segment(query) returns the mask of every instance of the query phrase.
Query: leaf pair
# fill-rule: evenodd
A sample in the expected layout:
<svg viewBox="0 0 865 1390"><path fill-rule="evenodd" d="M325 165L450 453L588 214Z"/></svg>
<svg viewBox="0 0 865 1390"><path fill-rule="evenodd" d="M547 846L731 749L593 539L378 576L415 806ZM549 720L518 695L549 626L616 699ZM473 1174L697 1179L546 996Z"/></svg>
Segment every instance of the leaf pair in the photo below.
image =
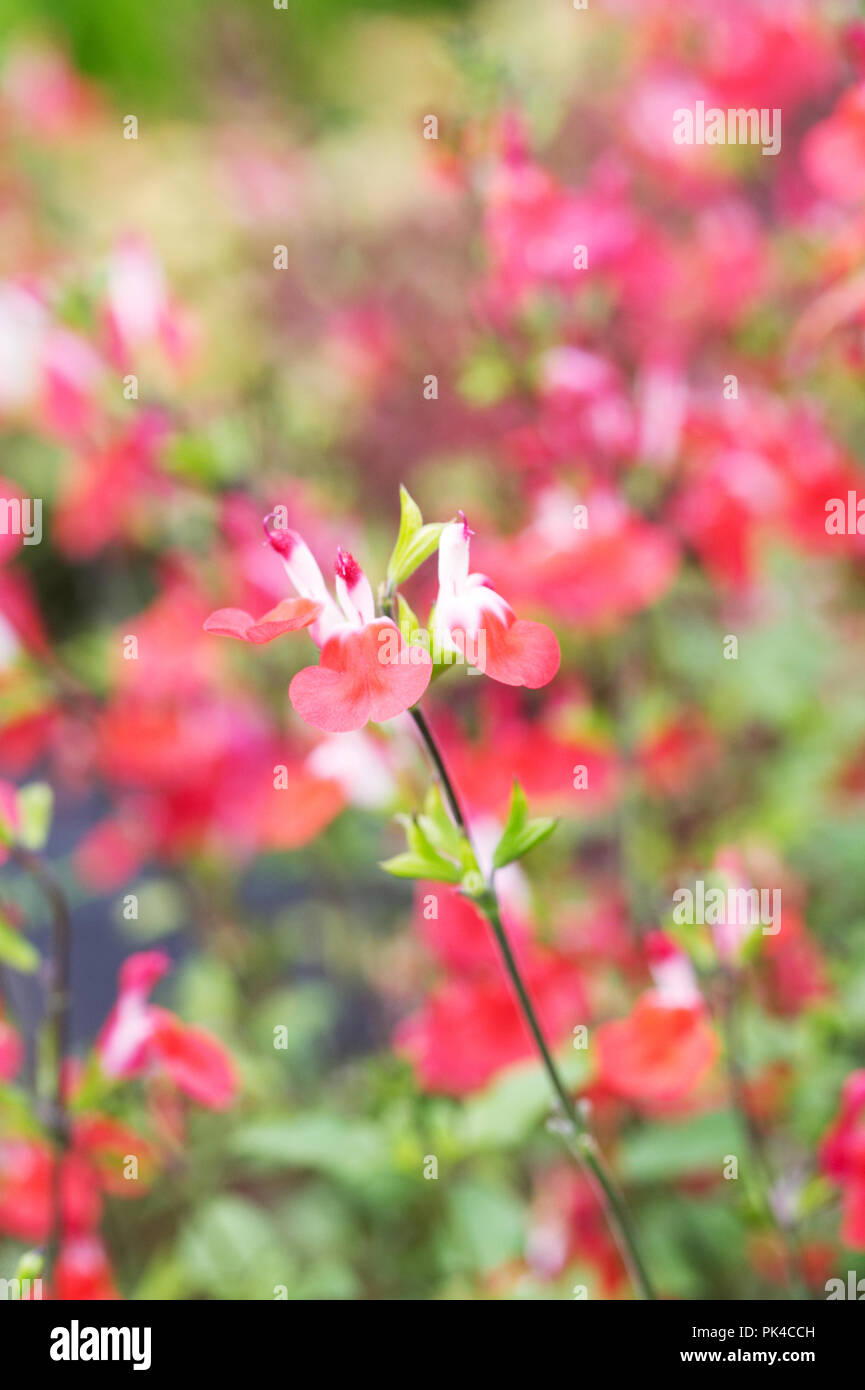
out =
<svg viewBox="0 0 865 1390"><path fill-rule="evenodd" d="M396 877L430 879L462 885L465 891L476 897L483 880L471 846L446 812L437 784L429 792L422 812L415 817L398 816L406 831L407 851L381 863L381 867ZM529 818L527 800L519 783L515 781L507 823L494 855L493 868L498 869L522 857L552 834L559 821L549 817Z"/></svg>
<svg viewBox="0 0 865 1390"><path fill-rule="evenodd" d="M427 879L457 884L463 882L465 875L471 873L477 874L477 865L468 841L455 825L447 813L437 785L430 789L422 812L413 817L403 816L397 817L406 832L407 850L382 863L381 867L395 877Z"/></svg>

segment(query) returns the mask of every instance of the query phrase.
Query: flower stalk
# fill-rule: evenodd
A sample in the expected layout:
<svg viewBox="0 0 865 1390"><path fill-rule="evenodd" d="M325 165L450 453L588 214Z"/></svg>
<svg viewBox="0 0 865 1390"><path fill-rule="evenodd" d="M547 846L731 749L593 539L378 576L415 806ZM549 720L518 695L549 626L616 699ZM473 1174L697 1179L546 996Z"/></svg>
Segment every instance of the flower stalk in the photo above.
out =
<svg viewBox="0 0 865 1390"><path fill-rule="evenodd" d="M37 853L21 845L10 846L10 857L35 883L50 908L52 923L52 942L47 991L47 1027L51 1050L52 1094L48 1106L49 1124L55 1147L52 1192L53 1213L48 1253L49 1268L53 1268L58 1256L62 1239L62 1176L64 1156L69 1146L69 1127L65 1094L64 1061L68 1051L70 1010L71 918L65 894L54 876Z"/></svg>
<svg viewBox="0 0 865 1390"><path fill-rule="evenodd" d="M562 1134L569 1152L587 1176L602 1206L636 1293L641 1299L652 1300L656 1295L641 1252L631 1214L596 1140L581 1117L553 1058L503 925L492 870L484 881L482 889L473 899L490 926L525 1022L530 1031L561 1110L560 1123L555 1126ZM422 711L416 705L409 712L421 738L455 825L477 856L458 796L435 738Z"/></svg>

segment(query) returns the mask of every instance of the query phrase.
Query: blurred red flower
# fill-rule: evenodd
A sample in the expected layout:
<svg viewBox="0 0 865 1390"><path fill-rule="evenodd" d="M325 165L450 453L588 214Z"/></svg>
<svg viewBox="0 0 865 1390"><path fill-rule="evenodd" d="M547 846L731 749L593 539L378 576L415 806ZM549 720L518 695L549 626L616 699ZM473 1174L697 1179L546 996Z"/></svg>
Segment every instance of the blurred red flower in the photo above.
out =
<svg viewBox="0 0 865 1390"><path fill-rule="evenodd" d="M842 1186L842 1211L841 1238L846 1245L858 1249L865 1248L865 1069L852 1072L843 1084L840 1113L820 1145L820 1160L824 1173Z"/></svg>
<svg viewBox="0 0 865 1390"><path fill-rule="evenodd" d="M678 1006L666 1004L650 992L639 999L627 1018L602 1024L595 1033L600 1082L615 1094L637 1105L663 1104L678 1101L689 1095L710 1070L719 1052L717 1036L706 1019L702 1006Z"/></svg>

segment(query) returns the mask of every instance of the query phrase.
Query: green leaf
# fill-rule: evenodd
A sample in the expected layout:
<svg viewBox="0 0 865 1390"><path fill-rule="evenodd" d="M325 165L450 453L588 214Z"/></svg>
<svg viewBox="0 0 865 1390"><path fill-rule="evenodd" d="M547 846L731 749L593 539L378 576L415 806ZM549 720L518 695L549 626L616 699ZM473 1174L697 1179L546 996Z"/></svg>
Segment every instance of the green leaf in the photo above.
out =
<svg viewBox="0 0 865 1390"><path fill-rule="evenodd" d="M501 842L497 849L494 861L494 868L500 868L522 857L552 834L558 825L558 818L543 817L531 820L510 843Z"/></svg>
<svg viewBox="0 0 865 1390"><path fill-rule="evenodd" d="M273 1287L285 1282L287 1263L277 1230L262 1207L246 1198L231 1194L223 1194L212 1198L191 1215L181 1230L177 1252L184 1274L193 1286L219 1299L236 1300L273 1298Z"/></svg>
<svg viewBox="0 0 865 1390"><path fill-rule="evenodd" d="M252 1031L257 1045L265 1049L274 1047L274 1028L284 1028L277 1059L299 1066L307 1062L312 1063L321 1058L322 1047L327 1035L334 1025L336 1001L332 987L321 982L311 980L290 988L279 990L271 994L255 1009L252 1019Z"/></svg>
<svg viewBox="0 0 865 1390"><path fill-rule="evenodd" d="M746 1139L736 1112L726 1110L710 1112L678 1124L650 1124L624 1140L621 1151L620 1168L623 1178L630 1181L667 1183L698 1174L721 1175L726 1154L742 1155L746 1149Z"/></svg>
<svg viewBox="0 0 865 1390"><path fill-rule="evenodd" d="M406 851L380 863L381 868L395 877L417 879L428 879L454 883L461 882L461 870L440 857L426 858Z"/></svg>
<svg viewBox="0 0 865 1390"><path fill-rule="evenodd" d="M450 1269L487 1272L524 1252L526 1211L519 1198L505 1186L489 1180L459 1179L450 1189L446 1198L446 1224L443 1236L443 1259Z"/></svg>
<svg viewBox="0 0 865 1390"><path fill-rule="evenodd" d="M436 811L434 803L427 802L433 809L433 814L414 818L402 815L396 817L405 830L408 851L381 862L380 867L397 877L414 878L424 878L453 883L461 882L464 867L462 863L455 863L438 850L450 842L440 824L440 817L444 810ZM460 851L458 843L453 857Z"/></svg>
<svg viewBox="0 0 865 1390"><path fill-rule="evenodd" d="M464 1101L460 1114L458 1133L461 1144L467 1152L494 1151L523 1144L532 1133L540 1134L556 1103L547 1074L540 1062L529 1062L513 1066L500 1073L481 1091ZM569 1091L573 1092L588 1082L591 1070L589 1051L570 1049L557 1057L557 1064L563 1080Z"/></svg>
<svg viewBox="0 0 865 1390"><path fill-rule="evenodd" d="M376 1178L389 1164L387 1140L372 1122L321 1112L307 1112L292 1117L267 1119L250 1123L236 1132L230 1142L230 1149L238 1157L267 1168L274 1167L279 1171L294 1168L307 1168L323 1172L337 1178L354 1181Z"/></svg>
<svg viewBox="0 0 865 1390"><path fill-rule="evenodd" d="M419 816L398 816L397 818L403 826L406 834L408 849L412 852L426 859L435 860L442 857L438 847L429 836L427 827L431 827L436 834L434 825L430 818L426 818Z"/></svg>
<svg viewBox="0 0 865 1390"><path fill-rule="evenodd" d="M502 842L510 835L519 832L526 823L528 816L528 808L526 796L519 782L515 780L513 785L512 796Z"/></svg>
<svg viewBox="0 0 865 1390"><path fill-rule="evenodd" d="M423 524L421 509L411 496L406 487L401 484L399 489L400 501L400 525L397 540L397 547L409 540L420 529Z"/></svg>
<svg viewBox="0 0 865 1390"><path fill-rule="evenodd" d="M465 837L455 824L446 810L438 783L434 783L430 788L424 803L424 810L417 818L417 823L428 843L437 853L445 855L457 861L465 868L476 867L470 845Z"/></svg>
<svg viewBox="0 0 865 1390"><path fill-rule="evenodd" d="M506 828L494 854L494 868L500 868L522 857L553 833L558 822L556 818L543 817L529 820L526 797L519 783L515 781Z"/></svg>
<svg viewBox="0 0 865 1390"><path fill-rule="evenodd" d="M401 552L395 565L393 574L388 573L388 577L396 585L404 582L437 550L439 539L444 528L444 523L429 523L420 528Z"/></svg>
<svg viewBox="0 0 865 1390"><path fill-rule="evenodd" d="M435 552L444 523L423 524L421 511L405 487L400 485L400 524L396 543L387 568L387 580L393 588L406 581L421 564Z"/></svg>
<svg viewBox="0 0 865 1390"><path fill-rule="evenodd" d="M132 1292L132 1298L136 1301L182 1301L191 1291L189 1278L178 1252L159 1249L145 1267Z"/></svg>
<svg viewBox="0 0 865 1390"><path fill-rule="evenodd" d="M544 1120L551 1110L552 1102L549 1079L539 1064L530 1063L524 1066L510 1068L498 1076L484 1090L470 1098L464 1105L461 1117L460 1137L469 1151L489 1149L493 1151L523 1143L533 1130L540 1130Z"/></svg>
<svg viewBox="0 0 865 1390"><path fill-rule="evenodd" d="M0 963L22 973L32 973L36 971L41 959L38 951L30 941L0 916Z"/></svg>
<svg viewBox="0 0 865 1390"><path fill-rule="evenodd" d="M20 822L19 841L24 847L33 851L39 851L44 847L50 831L53 808L53 791L47 783L37 782L26 785L20 789L17 800Z"/></svg>
<svg viewBox="0 0 865 1390"><path fill-rule="evenodd" d="M130 919L124 917L124 899L118 899L115 910L115 921L123 932L139 941L153 941L178 930L183 924L185 909L185 900L180 888L175 882L167 878L153 878L139 882L132 887L137 901L137 917Z"/></svg>

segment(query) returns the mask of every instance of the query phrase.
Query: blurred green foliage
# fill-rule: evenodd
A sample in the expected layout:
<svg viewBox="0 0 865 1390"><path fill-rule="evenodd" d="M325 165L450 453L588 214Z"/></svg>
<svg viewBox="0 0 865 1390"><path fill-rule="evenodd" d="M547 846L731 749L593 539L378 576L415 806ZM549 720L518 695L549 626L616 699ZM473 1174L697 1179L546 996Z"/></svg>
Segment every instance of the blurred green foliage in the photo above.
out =
<svg viewBox="0 0 865 1390"><path fill-rule="evenodd" d="M0 46L28 34L47 35L64 45L80 71L101 83L125 111L141 107L149 117L172 115L203 115L224 93L226 84L242 97L245 85L267 85L270 95L299 104L322 97L321 62L354 19L380 14L414 19L429 15L452 21L470 13L475 0L286 0L285 10L275 10L271 0L176 0L148 5L128 0L0 0Z"/></svg>

